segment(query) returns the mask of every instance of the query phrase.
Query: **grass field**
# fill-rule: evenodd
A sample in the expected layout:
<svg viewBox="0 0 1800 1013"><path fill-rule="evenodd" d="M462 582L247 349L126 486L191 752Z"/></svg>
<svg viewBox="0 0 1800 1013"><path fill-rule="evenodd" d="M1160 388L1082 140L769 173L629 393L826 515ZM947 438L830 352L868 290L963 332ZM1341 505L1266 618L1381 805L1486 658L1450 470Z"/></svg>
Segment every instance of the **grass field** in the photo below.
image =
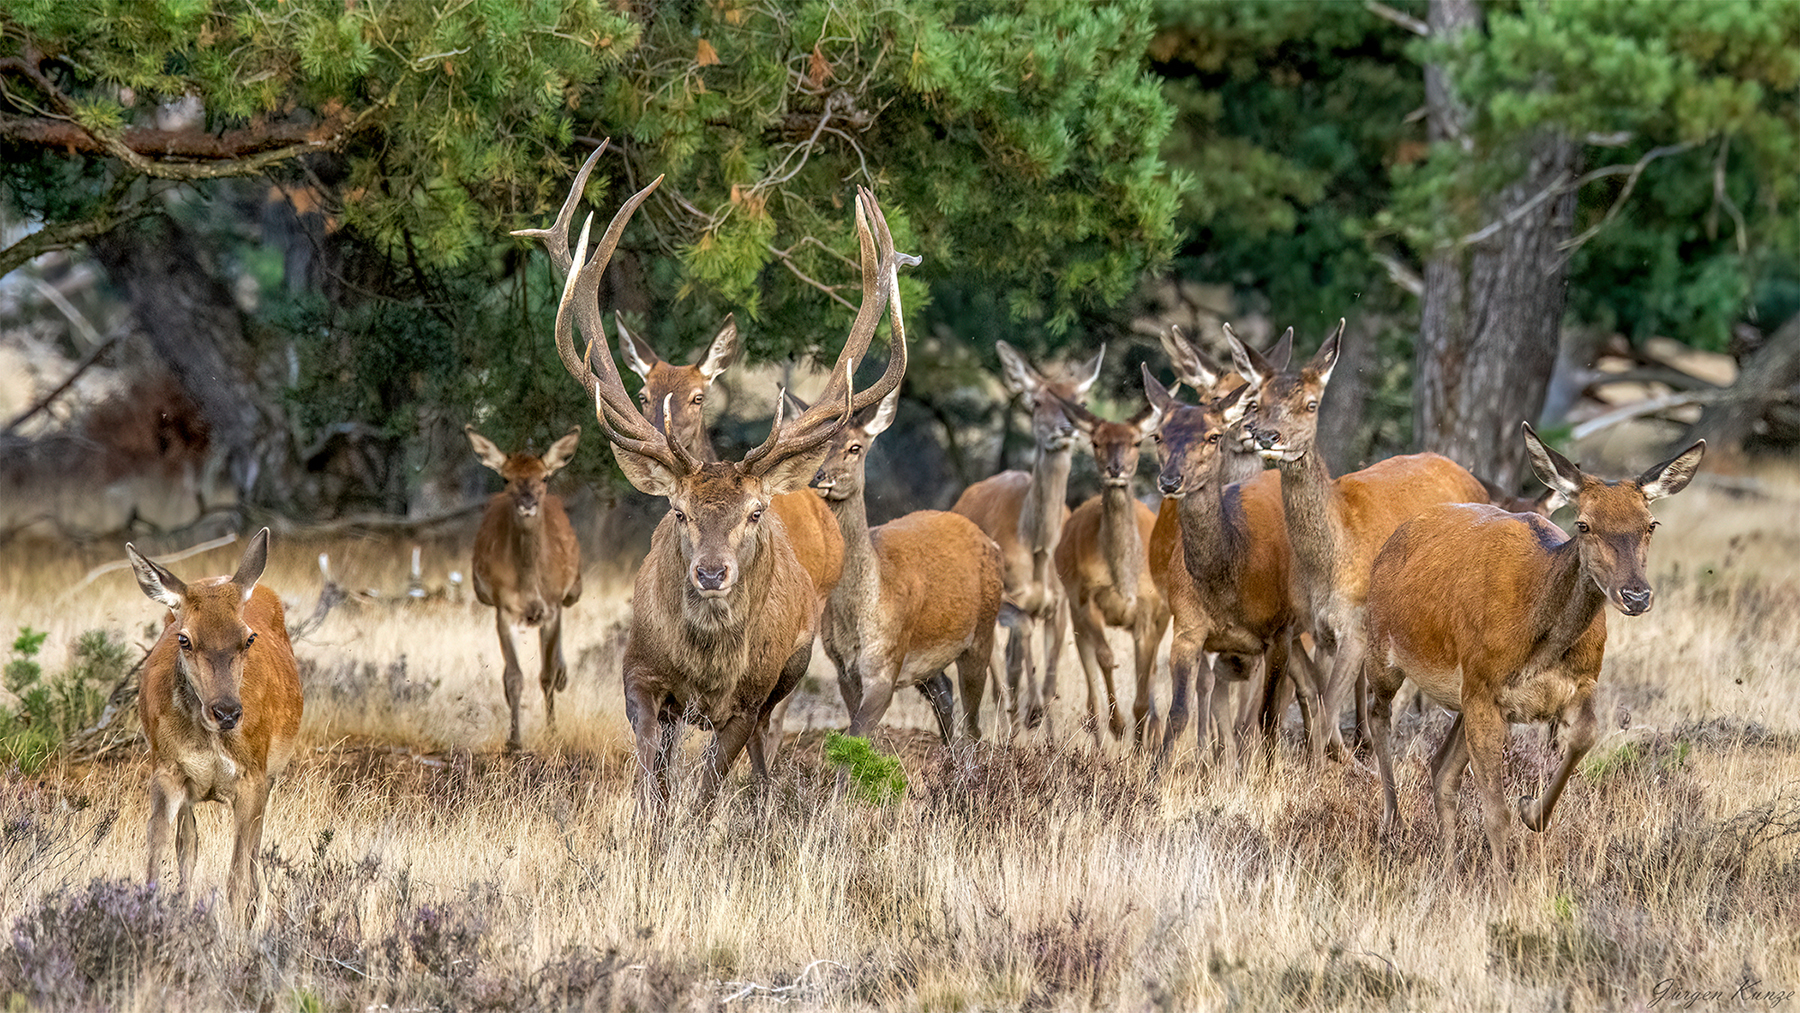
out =
<svg viewBox="0 0 1800 1013"><path fill-rule="evenodd" d="M1085 699L1068 649L1054 732L943 750L916 695L901 698L876 744L902 758L909 790L893 807L837 800L819 753L823 730L844 723L833 680L818 666L792 711L769 805L758 809L742 762L717 813L653 826L634 816L617 658L629 605L598 568L566 626L573 675L554 735L531 699L523 757L502 755L506 721L491 615L472 604L347 603L298 646L308 699L301 754L272 802L265 838L264 915L248 933L220 916L230 833L224 806L201 805L198 882L188 903L142 888L146 804L143 756L0 777L1 1002L9 1009L702 1009L769 1008L961 1010L1164 1009L1795 1009L1800 982L1800 485L1770 477L1763 496L1745 498L1704 482L1658 506L1657 607L1643 619L1614 616L1599 708L1606 730L1544 835L1526 833L1510 890L1489 875L1472 785L1463 792L1459 867L1444 860L1431 817L1424 762L1449 723L1440 713L1400 723L1402 827L1382 835L1378 783L1354 769L1307 766L1295 730L1273 766L1206 771L1187 750L1158 780L1117 743L1098 753L1078 726ZM64 595L92 564L121 554L107 545L82 554L16 548L0 575L0 620L51 632L42 661L54 673L81 630L110 627L139 642L159 614L123 570ZM345 541L327 547L346 586L405 587L404 546ZM266 581L304 613L317 593L316 546L277 542ZM1534 794L1555 761L1542 729L1514 731L1511 794ZM173 566L183 576L230 570L236 547ZM446 550L427 553L427 573L464 565Z"/></svg>

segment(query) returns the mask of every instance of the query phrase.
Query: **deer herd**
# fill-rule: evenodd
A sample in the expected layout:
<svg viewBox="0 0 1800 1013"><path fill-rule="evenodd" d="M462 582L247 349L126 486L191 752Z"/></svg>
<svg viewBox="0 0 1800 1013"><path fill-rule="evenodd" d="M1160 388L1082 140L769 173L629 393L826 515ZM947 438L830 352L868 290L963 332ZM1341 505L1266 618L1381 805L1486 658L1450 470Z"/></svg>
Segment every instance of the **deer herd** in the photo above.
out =
<svg viewBox="0 0 1800 1013"><path fill-rule="evenodd" d="M1472 769L1495 870L1507 868L1511 825L1500 769L1510 722L1566 727L1561 761L1544 796L1517 800L1519 820L1540 832L1596 731L1593 695L1606 642L1606 605L1633 617L1652 607L1646 569L1652 501L1682 490L1701 463L1703 441L1632 480L1610 482L1587 475L1524 426L1523 439L1549 498L1527 505L1500 495L1450 459L1424 452L1334 477L1318 451L1319 407L1343 346L1343 322L1308 361L1292 363L1292 328L1266 353L1249 348L1226 326L1231 368L1213 362L1174 328L1162 337L1177 380L1167 385L1143 366L1144 407L1122 422L1100 418L1086 406L1105 351L1056 379L997 341L1005 384L1029 406L1036 453L1030 471L1007 471L967 488L949 511L921 510L871 528L863 496L870 445L893 422L908 356L897 270L918 260L898 252L874 193L859 188L853 210L860 251L861 302L822 393L809 405L783 392L765 441L734 462L718 460L701 420L708 387L740 357L736 323L728 317L700 362L676 367L615 319L622 359L643 381L636 399L624 389L599 308L599 284L627 223L662 177L627 199L590 251L591 214L571 244L570 225L604 145L583 164L552 227L515 233L539 239L564 281L553 329L555 345L630 484L668 503L636 578L622 666L625 712L637 746L639 812L656 815L670 807L670 765L682 722L710 728L700 796L710 802L742 750L765 791L786 705L820 642L835 668L853 736L877 726L898 690L915 686L930 704L944 742L981 738L981 701L991 683L1007 731L1018 735L1048 719L1064 636L1071 630L1086 683L1091 734L1126 735L1107 629L1129 630L1134 655L1130 739L1154 770L1166 766L1191 720L1202 762L1271 754L1288 702L1298 703L1310 759L1356 762L1339 720L1350 701L1382 781L1384 828L1398 818L1392 745L1393 702L1404 681L1456 717L1429 768L1445 848L1452 846L1459 782ZM130 548L140 587L170 613L143 672L140 708L152 758L149 872L154 881L171 827L182 885L195 864L194 801L230 802L237 827L229 897L248 918L256 911L255 859L269 790L292 755L303 701L278 599L258 582L269 545L267 528L253 538L234 576L187 582ZM545 484L576 452L577 427L541 455L506 452L468 428L475 455L507 481L486 507L474 548L475 595L496 611L511 750L521 749L522 643L535 629L547 726L569 677L559 641L564 611L582 595L579 549L563 505ZM1070 511L1065 498L1078 436L1091 448L1102 492ZM1146 506L1134 485L1144 438L1155 443L1160 510ZM885 312L889 325L886 368L869 387L853 385ZM1158 716L1152 685L1160 645L1170 627L1168 714ZM1571 536L1545 518L1560 501L1577 511Z"/></svg>

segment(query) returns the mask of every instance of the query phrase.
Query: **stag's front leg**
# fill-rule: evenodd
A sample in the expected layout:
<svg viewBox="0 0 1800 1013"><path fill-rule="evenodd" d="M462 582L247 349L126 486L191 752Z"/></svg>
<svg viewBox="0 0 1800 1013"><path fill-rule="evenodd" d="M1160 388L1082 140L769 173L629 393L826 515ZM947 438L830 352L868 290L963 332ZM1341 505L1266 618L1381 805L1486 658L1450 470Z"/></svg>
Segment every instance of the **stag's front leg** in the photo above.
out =
<svg viewBox="0 0 1800 1013"><path fill-rule="evenodd" d="M713 805L725 777L737 756L755 737L758 721L748 713L739 712L716 727L711 760L702 778L702 806ZM760 762L761 746L759 741L753 748L753 764L761 769L757 771L760 786L767 786L767 766Z"/></svg>
<svg viewBox="0 0 1800 1013"><path fill-rule="evenodd" d="M659 813L668 802L665 783L673 729L672 724L662 721L661 704L650 692L632 690L628 685L625 702L627 718L633 729L639 773L638 801L640 813L647 814Z"/></svg>
<svg viewBox="0 0 1800 1013"><path fill-rule="evenodd" d="M227 896L233 910L241 913L246 928L254 921L259 904L260 888L256 865L264 823L267 802L273 786L272 780L266 776L256 780L245 779L239 783L233 802L235 828L233 858L230 870Z"/></svg>

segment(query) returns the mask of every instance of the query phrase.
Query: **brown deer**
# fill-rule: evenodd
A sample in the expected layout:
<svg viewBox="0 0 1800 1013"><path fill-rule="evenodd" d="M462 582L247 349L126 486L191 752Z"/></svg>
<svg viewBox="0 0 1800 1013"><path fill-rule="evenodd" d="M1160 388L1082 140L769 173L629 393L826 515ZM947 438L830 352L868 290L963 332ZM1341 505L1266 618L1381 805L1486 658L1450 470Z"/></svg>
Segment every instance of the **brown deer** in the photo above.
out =
<svg viewBox="0 0 1800 1013"><path fill-rule="evenodd" d="M1035 454L1032 471L1009 470L969 486L951 507L951 512L968 517L1000 546L1005 566L1006 598L1026 619L1009 637L1006 653L1006 678L1014 722L1034 729L1044 718L1047 699L1054 699L1067 604L1053 565L1053 553L1070 512L1065 502L1076 428L1061 406L1064 402L1085 403L1085 396L1098 377L1105 349L1064 379L1051 381L1005 341L996 341L1007 388L1024 398L1031 412ZM1042 686L1035 666L1042 660Z"/></svg>
<svg viewBox="0 0 1800 1013"><path fill-rule="evenodd" d="M946 746L953 739L948 685L942 674L953 662L957 667L965 734L980 738L979 708L987 680L1003 590L1002 562L998 545L966 517L945 511L918 510L873 528L869 527L864 496L866 461L872 442L893 423L899 391L854 418L833 439L830 450L811 483L836 517L846 548L843 580L827 601L820 638L838 670L840 687L850 718L849 735L865 735L882 720L896 690L914 685L932 702ZM894 328L901 327L898 298L889 303Z"/></svg>
<svg viewBox="0 0 1800 1013"><path fill-rule="evenodd" d="M1153 582L1145 561L1157 515L1136 499L1134 489L1142 441L1159 427L1162 412L1151 404L1124 422L1106 421L1072 401L1061 405L1090 442L1103 490L1077 507L1064 527L1054 555L1057 574L1067 596L1078 655L1087 679L1089 718L1099 741L1102 695L1106 712L1105 722L1115 738L1122 737L1125 723L1118 707L1113 674L1116 662L1106 634L1108 626L1131 630L1137 691L1133 706L1133 744L1142 748L1153 706L1151 681L1158 647L1170 621L1169 608Z"/></svg>
<svg viewBox="0 0 1800 1013"><path fill-rule="evenodd" d="M257 858L270 791L292 758L303 709L302 691L279 597L258 581L266 565L269 531L266 527L251 539L234 575L184 582L128 544L127 551L139 584L147 596L169 609L162 633L143 664L138 706L151 757L148 880L155 883L172 828L179 876L178 889L185 894L199 847L193 803L218 800L232 806L235 837L226 896L247 925L255 919L259 895Z"/></svg>
<svg viewBox="0 0 1800 1013"><path fill-rule="evenodd" d="M1362 612L1369 587L1369 564L1398 525L1437 503L1487 502L1488 494L1482 484L1458 464L1434 452L1392 457L1356 472L1334 478L1316 447L1319 406L1336 362L1346 322L1342 321L1305 365L1280 368L1227 332L1238 368L1255 386L1246 393L1245 420L1263 456L1273 461L1281 474L1281 497L1294 559L1293 586L1299 617L1322 647L1336 652L1328 677L1317 672L1299 691L1310 715L1309 741L1315 761L1326 754L1347 757L1337 719L1345 689L1360 686L1365 626ZM1291 327L1280 343L1291 350Z"/></svg>
<svg viewBox="0 0 1800 1013"><path fill-rule="evenodd" d="M1433 797L1445 848L1454 849L1455 799L1465 767L1474 771L1495 872L1506 870L1512 825L1503 796L1503 755L1511 723L1554 722L1570 729L1562 761L1542 797L1518 799L1519 818L1533 831L1543 831L1570 775L1597 737L1593 695L1605 652L1607 604L1628 616L1644 615L1653 605L1646 570L1649 541L1657 525L1647 505L1686 487L1702 460L1704 440L1632 480L1609 482L1588 475L1548 446L1525 424L1525 438L1536 475L1577 510L1573 536L1536 514L1507 512L1486 504L1439 504L1399 526L1373 561L1366 607L1368 653L1363 670L1370 684L1370 727L1384 786L1384 827L1393 825L1397 812L1390 734L1392 697L1408 677L1433 701L1458 715L1431 762Z"/></svg>
<svg viewBox="0 0 1800 1013"><path fill-rule="evenodd" d="M1281 511L1281 478L1276 472L1259 472L1247 481L1225 481L1246 470L1236 437L1237 407L1246 387L1197 407L1180 403L1145 367L1143 377L1147 396L1164 414L1157 436L1160 492L1175 503L1180 537L1176 546L1162 549L1163 580L1170 589L1176 618L1171 657L1172 700L1159 760L1166 758L1188 719L1188 689L1198 674L1205 714L1196 729L1204 757L1210 725L1216 725L1222 750L1235 753L1238 722L1226 704L1226 686L1249 679L1259 658L1263 663L1262 701L1286 676L1297 628L1290 589L1292 556ZM1202 652L1217 652L1216 663L1208 665Z"/></svg>
<svg viewBox="0 0 1800 1013"><path fill-rule="evenodd" d="M765 791L769 779L759 730L776 704L790 693L807 667L820 608L813 581L795 554L784 524L768 510L772 497L802 487L816 471L830 440L851 416L878 402L898 386L907 362L902 333L894 333L888 367L871 389L854 392L851 374L869 346L898 271L892 238L872 193L861 189L855 207L862 271L862 304L818 405L790 421L778 405L769 437L738 462L703 462L645 419L624 389L609 351L598 306L598 283L632 213L662 181L660 177L623 204L591 257L587 253L589 219L571 253L567 228L603 146L586 161L552 227L520 233L543 238L553 262L567 274L555 327L556 347L567 368L595 400L596 417L629 481L642 492L667 498L671 508L659 524L634 584L633 619L622 662L626 710L637 744L642 809L659 810L668 798L668 770L679 724L685 717L708 723L715 734L701 795L711 801L738 753L748 747L755 774ZM586 362L575 352L573 332L577 324L589 342Z"/></svg>
<svg viewBox="0 0 1800 1013"><path fill-rule="evenodd" d="M547 728L555 729L554 693L566 688L568 676L560 641L562 610L576 604L582 592L580 546L559 497L547 492L547 481L573 457L579 440L580 427L574 427L541 457L525 452L507 454L468 425L464 430L479 461L505 479L505 488L490 498L476 536L471 570L475 595L480 604L493 607L503 658L503 688L510 714L507 750L521 750L522 656L529 630L537 630L541 685Z"/></svg>
<svg viewBox="0 0 1800 1013"><path fill-rule="evenodd" d="M676 366L661 358L648 342L629 330L615 313L615 326L620 334L620 351L626 363L643 381L638 394L639 408L655 427L683 445L693 456L706 463L718 460L706 431L701 413L713 381L739 359L740 346L735 320L729 314L702 359L688 366ZM773 496L769 509L781 518L795 553L811 577L822 604L841 577L844 549L836 520L820 498L804 489ZM771 712L767 727L763 731L765 757L771 759L780 742L788 697Z"/></svg>

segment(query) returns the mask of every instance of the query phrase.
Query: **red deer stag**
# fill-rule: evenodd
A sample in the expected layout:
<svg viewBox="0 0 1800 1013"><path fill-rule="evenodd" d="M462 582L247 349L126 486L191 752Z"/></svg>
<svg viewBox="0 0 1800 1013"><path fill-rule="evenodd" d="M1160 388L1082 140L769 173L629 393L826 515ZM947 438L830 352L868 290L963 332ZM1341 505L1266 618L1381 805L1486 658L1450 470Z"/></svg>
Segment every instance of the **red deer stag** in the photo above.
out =
<svg viewBox="0 0 1800 1013"><path fill-rule="evenodd" d="M127 551L139 584L147 596L170 609L161 636L144 662L138 706L151 757L148 878L154 884L173 828L180 891L185 892L196 861L198 842L193 803L217 800L231 805L236 832L226 896L247 924L254 920L260 895L256 865L267 803L273 786L292 758L303 709L302 691L279 597L257 582L266 565L269 531L266 527L251 539L234 575L184 582L128 544Z"/></svg>
<svg viewBox="0 0 1800 1013"><path fill-rule="evenodd" d="M580 548L560 498L547 492L547 480L573 457L579 440L579 426L557 440L543 457L523 452L508 455L470 426L464 430L479 461L505 479L505 489L490 498L476 536L472 563L473 587L478 602L496 609L496 625L503 657L503 688L510 714L507 750L522 749L520 713L523 681L521 660L530 630L537 630L541 685L547 728L555 729L554 694L568 686L560 635L562 610L576 604L582 592Z"/></svg>
<svg viewBox="0 0 1800 1013"><path fill-rule="evenodd" d="M1297 630L1290 589L1292 557L1281 512L1281 479L1277 472L1260 472L1247 481L1226 481L1246 470L1235 434L1238 405L1245 387L1198 407L1180 403L1145 367L1142 374L1148 398L1164 412L1157 443L1160 462L1159 490L1176 504L1180 538L1161 564L1176 607L1175 639L1171 651L1172 701L1159 760L1166 757L1187 722L1189 685L1200 675L1203 715L1197 729L1204 756L1210 723L1216 725L1223 751L1235 752L1239 722L1225 702L1229 683L1247 681L1261 658L1265 691L1251 696L1260 702L1285 677ZM1218 652L1214 665L1208 665L1202 652Z"/></svg>
<svg viewBox="0 0 1800 1013"><path fill-rule="evenodd" d="M620 351L626 363L643 381L637 398L640 409L652 424L704 463L718 460L703 423L703 407L712 382L739 358L739 339L734 319L729 315L701 360L688 366L676 366L661 358L647 341L627 329L623 321L615 314L615 326L620 334ZM834 518L819 497L803 489L773 496L769 509L782 519L795 553L810 576L822 603L840 580L845 548ZM763 730L765 756L771 760L780 741L787 701L786 697L771 714L767 728Z"/></svg>
<svg viewBox="0 0 1800 1013"><path fill-rule="evenodd" d="M1063 401L1085 403L1085 396L1098 377L1105 349L1065 379L1052 381L1003 340L996 342L1007 387L1025 400L1032 413L1032 430L1036 449L1032 471L1009 470L967 487L950 509L970 519L1000 545L1004 563L1006 599L1024 615L1023 628L1013 627L1006 650L1006 678L1014 722L1033 729L1044 720L1046 701L1054 698L1066 613L1066 602L1051 559L1068 516L1066 493L1076 428L1062 408ZM1042 660L1041 687L1036 666Z"/></svg>
<svg viewBox="0 0 1800 1013"><path fill-rule="evenodd" d="M1103 490L1074 510L1064 528L1054 556L1058 577L1069 600L1072 628L1088 688L1088 711L1098 743L1103 695L1107 724L1115 738L1123 736L1124 720L1119 710L1113 674L1116 663L1106 632L1109 626L1131 630L1137 693L1133 705L1133 743L1142 748L1153 708L1152 677L1157 650L1170 621L1169 608L1153 582L1145 562L1157 515L1136 499L1134 488L1142 441L1159 427L1162 412L1151 404L1123 423L1105 420L1071 401L1061 405L1090 442Z"/></svg>
<svg viewBox="0 0 1800 1013"><path fill-rule="evenodd" d="M772 497L802 487L817 469L831 439L849 417L879 401L898 386L906 365L904 341L895 333L887 370L871 389L854 392L851 376L874 334L897 267L891 236L872 193L860 190L855 208L862 269L862 304L818 406L788 421L778 405L769 437L738 462L702 462L644 418L624 389L609 351L598 306L598 284L630 216L660 183L660 177L623 204L591 257L587 256L588 220L571 254L567 229L599 150L582 167L552 228L523 233L543 238L553 260L568 273L554 328L557 348L567 368L595 400L596 417L628 479L642 492L667 498L671 508L659 524L635 582L633 619L622 662L627 716L633 728L640 767L640 807L659 810L668 798L668 771L679 722L688 716L710 724L715 738L701 791L711 800L738 753L748 747L757 779L766 790L767 768L758 729L798 682L808 664L820 607L813 581L799 561L779 516L766 516ZM589 342L586 362L575 352L573 334L577 323Z"/></svg>
<svg viewBox="0 0 1800 1013"><path fill-rule="evenodd" d="M952 739L948 686L941 674L952 662L957 666L965 731L970 738L980 738L979 709L989 671L993 641L1004 585L1000 547L968 518L955 513L931 510L916 511L870 529L864 497L866 462L872 441L892 424L898 401L897 388L879 403L857 414L837 435L811 483L835 515L846 547L843 579L826 604L821 638L839 673L840 689L850 716L849 735L865 735L882 720L896 689L916 685L932 702L946 746ZM896 346L903 341L902 306L897 286L890 295L889 313Z"/></svg>
<svg viewBox="0 0 1800 1013"><path fill-rule="evenodd" d="M1649 541L1656 526L1648 503L1683 490L1702 461L1704 440L1632 480L1609 482L1588 475L1547 446L1526 423L1525 438L1536 474L1578 511L1572 537L1538 514L1510 513L1485 503L1435 506L1398 527L1372 563L1366 609L1368 651L1364 671L1371 688L1370 727L1384 788L1384 827L1395 823L1397 806L1390 742L1392 698L1408 677L1433 701L1458 715L1431 762L1433 797L1445 848L1454 849L1455 799L1466 767L1474 772L1495 872L1506 870L1512 825L1503 795L1503 755L1511 723L1556 722L1570 729L1562 761L1542 797L1518 799L1519 818L1533 831L1543 831L1574 767L1596 740L1593 692L1603 663L1608 603L1628 617L1645 614L1653 603L1646 572Z"/></svg>
<svg viewBox="0 0 1800 1013"><path fill-rule="evenodd" d="M1298 690L1309 716L1309 739L1314 760L1322 759L1328 749L1336 756L1347 757L1337 719L1345 689L1359 685L1364 645L1363 607L1368 592L1370 563L1393 531L1408 519L1439 503L1487 502L1487 489L1461 466L1440 454L1422 453L1391 458L1335 479L1317 449L1318 410L1339 354L1346 323L1341 319L1337 329L1304 366L1279 368L1227 332L1239 370L1255 384L1246 394L1245 420L1262 455L1273 461L1281 475L1281 499L1294 560L1293 587L1300 620L1323 648L1336 651L1328 677L1322 667ZM1291 346L1291 328L1282 343Z"/></svg>

